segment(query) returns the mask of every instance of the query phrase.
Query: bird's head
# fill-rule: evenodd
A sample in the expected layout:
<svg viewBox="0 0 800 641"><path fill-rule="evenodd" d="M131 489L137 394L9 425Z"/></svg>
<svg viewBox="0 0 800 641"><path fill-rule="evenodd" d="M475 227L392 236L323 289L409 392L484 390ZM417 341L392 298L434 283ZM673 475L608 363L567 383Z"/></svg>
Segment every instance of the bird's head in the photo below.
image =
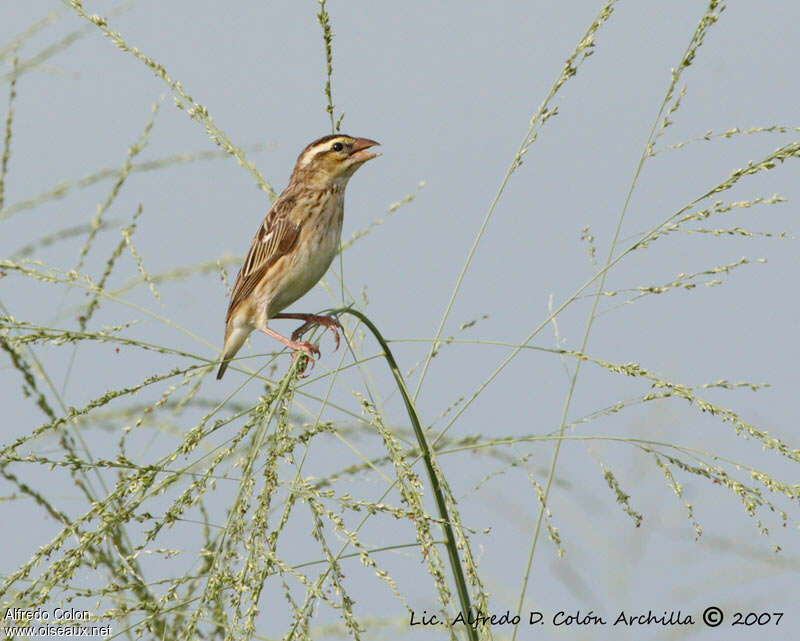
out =
<svg viewBox="0 0 800 641"><path fill-rule="evenodd" d="M307 184L321 187L325 187L333 183L345 184L357 169L367 161L381 155L368 149L380 143L366 138L358 138L343 134L327 135L318 139L309 144L299 155L292 176L293 181L300 178Z"/></svg>

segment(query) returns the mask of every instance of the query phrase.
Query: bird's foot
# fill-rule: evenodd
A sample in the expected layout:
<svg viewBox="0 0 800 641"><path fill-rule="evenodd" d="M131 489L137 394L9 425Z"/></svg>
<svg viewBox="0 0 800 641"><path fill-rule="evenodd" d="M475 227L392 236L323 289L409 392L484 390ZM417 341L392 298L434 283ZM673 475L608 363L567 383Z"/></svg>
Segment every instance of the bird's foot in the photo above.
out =
<svg viewBox="0 0 800 641"><path fill-rule="evenodd" d="M306 361L301 361L298 365L298 375L301 379L307 377L306 370L307 365L310 364L309 373L315 364L315 355L317 358L320 354L319 349L314 345L308 342L295 340L293 335L292 342L288 345L292 350L292 366L301 355L306 356Z"/></svg>
<svg viewBox="0 0 800 641"><path fill-rule="evenodd" d="M344 331L343 327L339 321L333 317L310 314L299 314L294 317L305 321L305 323L292 333L292 341L298 341L312 326L319 325L332 331L335 344L335 350L339 348L340 344L340 338L338 330Z"/></svg>

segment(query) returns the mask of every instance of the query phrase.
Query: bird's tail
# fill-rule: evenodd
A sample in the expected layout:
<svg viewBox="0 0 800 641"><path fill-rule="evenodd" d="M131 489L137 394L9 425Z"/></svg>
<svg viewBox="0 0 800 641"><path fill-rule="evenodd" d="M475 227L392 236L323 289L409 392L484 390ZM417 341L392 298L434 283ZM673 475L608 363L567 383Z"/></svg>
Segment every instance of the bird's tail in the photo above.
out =
<svg viewBox="0 0 800 641"><path fill-rule="evenodd" d="M223 351L216 379L220 380L223 376L228 366L230 361L240 349L249 335L251 330L247 328L237 327L233 327L227 326Z"/></svg>

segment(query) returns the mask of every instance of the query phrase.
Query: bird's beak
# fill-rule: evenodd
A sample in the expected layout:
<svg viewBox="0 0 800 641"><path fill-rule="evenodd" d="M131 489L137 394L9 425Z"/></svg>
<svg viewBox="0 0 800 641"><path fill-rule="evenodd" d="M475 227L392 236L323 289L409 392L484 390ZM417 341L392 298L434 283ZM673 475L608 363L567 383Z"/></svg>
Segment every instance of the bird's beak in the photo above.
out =
<svg viewBox="0 0 800 641"><path fill-rule="evenodd" d="M378 152L366 151L372 147L381 144L373 140L364 138L356 138L353 144L348 158L350 162L359 163L365 162L380 155Z"/></svg>

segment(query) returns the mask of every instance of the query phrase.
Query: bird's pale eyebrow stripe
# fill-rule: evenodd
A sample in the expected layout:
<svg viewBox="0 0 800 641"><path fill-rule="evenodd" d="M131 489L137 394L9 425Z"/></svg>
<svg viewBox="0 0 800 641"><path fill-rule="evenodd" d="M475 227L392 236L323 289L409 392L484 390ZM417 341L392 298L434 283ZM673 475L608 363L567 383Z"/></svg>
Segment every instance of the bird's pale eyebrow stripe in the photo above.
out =
<svg viewBox="0 0 800 641"><path fill-rule="evenodd" d="M345 135L337 138L328 139L306 150L302 155L299 165L303 168L310 163L314 158L320 154L330 150L331 145L338 141L345 143L349 140Z"/></svg>
<svg viewBox="0 0 800 641"><path fill-rule="evenodd" d="M309 164L314 157L319 153L325 150L321 150L316 147L307 150L303 155L299 164L303 167Z"/></svg>

